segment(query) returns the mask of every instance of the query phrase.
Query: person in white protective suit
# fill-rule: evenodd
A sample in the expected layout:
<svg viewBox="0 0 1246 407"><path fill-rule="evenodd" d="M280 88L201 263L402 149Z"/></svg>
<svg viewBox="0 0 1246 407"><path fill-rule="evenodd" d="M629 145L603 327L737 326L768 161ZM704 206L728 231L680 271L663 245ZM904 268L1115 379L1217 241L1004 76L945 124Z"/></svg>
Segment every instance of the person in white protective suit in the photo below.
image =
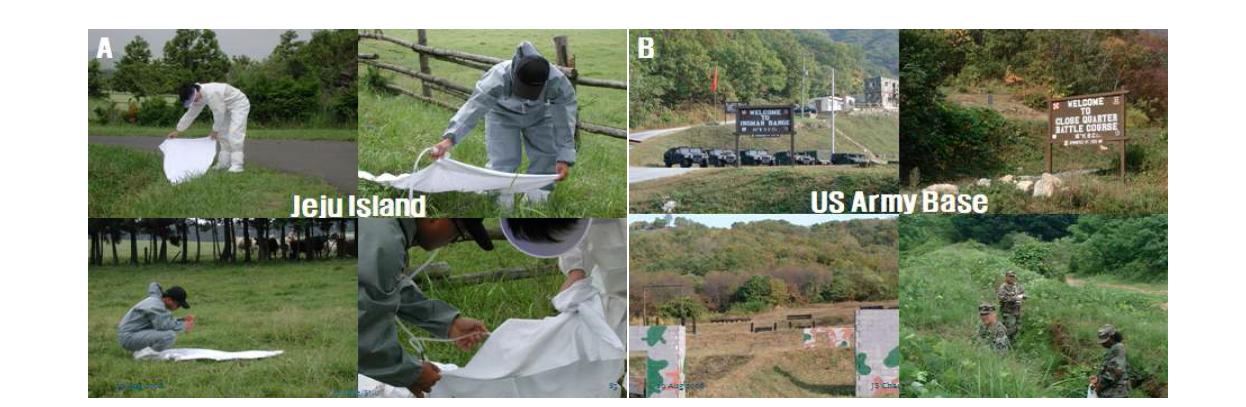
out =
<svg viewBox="0 0 1246 407"><path fill-rule="evenodd" d="M242 91L228 84L222 83L185 84L179 91L179 99L183 106L188 109L176 126L176 130L168 134L168 138L177 138L188 129L206 106L210 109L213 115L213 126L209 136L217 141L219 148L215 169L227 169L231 172L242 172L244 163L244 145L247 123L250 107L249 99Z"/></svg>
<svg viewBox="0 0 1246 407"><path fill-rule="evenodd" d="M565 179L576 159L574 132L576 125L577 102L574 87L564 73L544 59L532 44L526 41L519 44L511 60L495 64L476 84L474 92L451 119L443 135L443 140L432 147L430 154L434 159L439 159L465 138L483 116L486 122L485 138L489 169L515 174L521 164L523 150L528 154L528 174L559 174L558 182ZM543 203L554 188L553 183L538 191L526 192L524 198L531 203ZM513 206L513 194L502 193L498 197L498 204L506 209Z"/></svg>
<svg viewBox="0 0 1246 407"><path fill-rule="evenodd" d="M501 222L502 231L510 244L523 253L534 257L559 259L559 267L566 277L559 291L565 290L577 281L588 279L601 296L607 322L621 341L626 343L627 321L627 253L626 227L624 219L503 218Z"/></svg>

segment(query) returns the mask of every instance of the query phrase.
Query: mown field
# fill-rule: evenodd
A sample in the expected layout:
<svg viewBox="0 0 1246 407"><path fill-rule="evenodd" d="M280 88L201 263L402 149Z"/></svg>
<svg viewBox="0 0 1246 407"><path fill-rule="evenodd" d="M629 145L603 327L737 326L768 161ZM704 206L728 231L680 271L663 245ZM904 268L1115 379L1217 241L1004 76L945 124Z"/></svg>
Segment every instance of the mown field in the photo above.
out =
<svg viewBox="0 0 1246 407"><path fill-rule="evenodd" d="M631 184L629 209L631 213L662 213L662 207L668 200L677 202L676 213L811 213L810 192L815 191L845 191L847 195L860 191L869 194L899 192L897 169L896 165L877 165L869 167L842 166L754 167L698 169L686 174Z"/></svg>
<svg viewBox="0 0 1246 407"><path fill-rule="evenodd" d="M217 264L102 267L88 268L88 396L97 397L350 397L356 386L356 267L354 259L292 264L226 265ZM205 348L229 351L252 350L284 350L284 354L268 359L241 361L138 361L117 344L116 325L127 310L144 297L149 282L158 281L166 288L179 284L188 291L191 310L175 310L175 316L195 315L198 323L192 332L179 335L174 348Z"/></svg>
<svg viewBox="0 0 1246 407"><path fill-rule="evenodd" d="M969 241L960 243L927 245L901 252L901 346L904 359L901 365L902 396L907 397L1086 397L1088 377L1096 372L1105 350L1096 343L1096 329L1107 323L1114 324L1125 337L1134 397L1167 397L1168 378L1167 284L1125 282L1103 276L1071 276L1066 279L1048 278L1015 264L1009 251ZM1011 351L1002 355L971 341L980 321L975 308L982 302L996 303L994 292L1007 270L1015 270L1028 295L1018 338Z"/></svg>
<svg viewBox="0 0 1246 407"><path fill-rule="evenodd" d="M360 89L359 169L376 174L411 172L415 160L421 151L438 142L454 112L407 96L379 92L364 84ZM547 204L531 205L521 202L507 215L529 217L582 216L620 217L626 214L626 141L605 136L581 132L576 165L572 167L569 178L559 183ZM616 80L626 80L626 36L623 30L494 30L480 31L430 30L427 37L430 46L509 59L520 41L529 40L549 59L553 59L553 36L568 35L580 76ZM626 126L627 96L625 91L581 86L576 90L581 121L621 128ZM451 192L429 196L429 216L497 216L505 213L490 196ZM391 43L364 39L360 44L360 53L378 55L381 61L418 69L418 54ZM450 153L456 160L483 167L487 164L483 119L470 135ZM429 63L432 74L471 88L484 72L434 59ZM364 195L405 196L406 192L362 182L358 188ZM385 81L409 90L420 91L419 81L389 73L381 73ZM416 41L416 30L385 30L386 35ZM464 101L434 91L436 97L456 106ZM362 64L359 72L366 82L374 78ZM519 170L526 171L526 157ZM429 165L426 157L420 166Z"/></svg>
<svg viewBox="0 0 1246 407"><path fill-rule="evenodd" d="M854 368L854 354L851 348L830 348L824 340L812 349L804 349L801 328L787 328L785 316L791 314L812 314L819 326L853 326L855 310L860 306L876 305L895 306L895 301L864 303L848 302L787 307L751 315L752 321L759 326L779 323L779 331L771 333L748 333L749 322L709 324L708 318L698 321L697 333L687 335L687 357L685 367L685 381L690 387L687 396L692 397L854 397L856 376Z"/></svg>
<svg viewBox="0 0 1246 407"><path fill-rule="evenodd" d="M280 217L289 215L292 195L314 196L323 195L331 197L341 195L335 187L317 178L287 174L251 165L242 174L210 170L202 176L174 186L165 178L159 154L118 146L88 145L88 216L93 217L231 217L239 216L256 217Z"/></svg>

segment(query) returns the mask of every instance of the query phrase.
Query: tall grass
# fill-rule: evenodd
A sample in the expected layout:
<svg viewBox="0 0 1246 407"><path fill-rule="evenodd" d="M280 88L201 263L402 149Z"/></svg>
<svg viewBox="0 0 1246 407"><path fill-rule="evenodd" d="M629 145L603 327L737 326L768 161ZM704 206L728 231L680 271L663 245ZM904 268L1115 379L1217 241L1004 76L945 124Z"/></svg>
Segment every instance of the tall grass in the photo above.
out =
<svg viewBox="0 0 1246 407"><path fill-rule="evenodd" d="M1095 333L1099 326L1110 322L1124 334L1136 397L1167 395L1167 328L1166 295L1152 295L1094 285L1073 288L1062 281L1048 279L1010 262L1008 253L971 241L923 251L901 253L901 301L902 377L904 395L910 397L952 396L961 397L1084 397L1088 378L1097 368L1105 350L1097 344ZM1015 270L1030 299L1025 304L1020 331L1011 351L1001 355L971 341L979 320L975 308L982 302L997 303L993 293L1006 270Z"/></svg>

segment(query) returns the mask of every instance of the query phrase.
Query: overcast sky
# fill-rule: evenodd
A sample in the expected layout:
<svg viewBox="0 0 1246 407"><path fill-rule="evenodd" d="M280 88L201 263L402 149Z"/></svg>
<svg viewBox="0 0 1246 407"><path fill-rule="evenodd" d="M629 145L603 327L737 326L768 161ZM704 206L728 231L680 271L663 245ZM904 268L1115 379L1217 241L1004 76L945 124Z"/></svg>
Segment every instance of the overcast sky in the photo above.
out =
<svg viewBox="0 0 1246 407"><path fill-rule="evenodd" d="M846 221L856 219L896 219L896 214L860 214L826 215L736 215L732 214L722 215L677 215L676 218L685 218L707 226L719 228L730 228L733 223L740 222L752 222L766 220L784 220L793 224L805 226L834 221ZM652 222L657 219L663 218L667 215L644 214L646 215L629 215L629 223L640 221Z"/></svg>
<svg viewBox="0 0 1246 407"><path fill-rule="evenodd" d="M113 60L101 59L104 69L109 69L123 54L124 47L137 36L141 36L149 43L153 56L157 58L162 57L164 43L174 37L176 30L132 29L109 29L105 30L88 30L87 58L95 58L101 37L108 37L113 53ZM280 41L280 36L284 29L270 30L244 30L231 29L227 30L214 30L221 48L229 57L245 55L254 59L265 59ZM299 39L305 41L309 40L314 30L295 30L299 35Z"/></svg>

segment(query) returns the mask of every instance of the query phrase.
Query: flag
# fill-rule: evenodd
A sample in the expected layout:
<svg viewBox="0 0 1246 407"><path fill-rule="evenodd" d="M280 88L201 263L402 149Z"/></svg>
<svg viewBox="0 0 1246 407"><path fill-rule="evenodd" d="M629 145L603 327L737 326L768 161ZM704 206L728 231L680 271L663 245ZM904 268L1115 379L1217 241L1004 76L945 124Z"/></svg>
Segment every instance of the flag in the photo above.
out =
<svg viewBox="0 0 1246 407"><path fill-rule="evenodd" d="M714 67L710 89L712 93L716 93L717 92L718 84L718 68Z"/></svg>

